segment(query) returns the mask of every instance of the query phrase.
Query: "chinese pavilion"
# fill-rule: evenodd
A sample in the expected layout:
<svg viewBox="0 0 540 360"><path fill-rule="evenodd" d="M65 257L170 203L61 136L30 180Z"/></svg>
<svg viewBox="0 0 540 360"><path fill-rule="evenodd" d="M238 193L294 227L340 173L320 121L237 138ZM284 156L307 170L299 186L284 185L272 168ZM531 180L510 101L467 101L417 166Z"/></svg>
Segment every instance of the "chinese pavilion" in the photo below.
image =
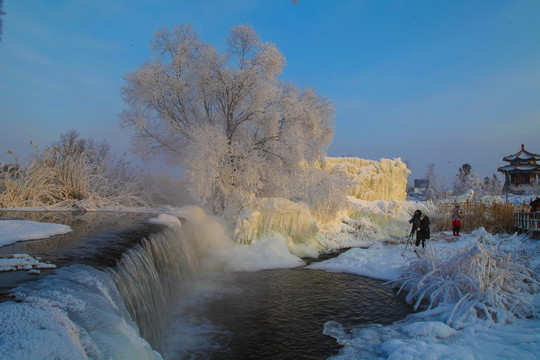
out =
<svg viewBox="0 0 540 360"><path fill-rule="evenodd" d="M504 186L511 186L528 185L532 183L538 183L540 180L540 164L536 163L540 160L540 155L526 151L522 143L521 149L518 153L504 157L503 160L508 162L511 164L498 168L498 171L505 173L505 182Z"/></svg>

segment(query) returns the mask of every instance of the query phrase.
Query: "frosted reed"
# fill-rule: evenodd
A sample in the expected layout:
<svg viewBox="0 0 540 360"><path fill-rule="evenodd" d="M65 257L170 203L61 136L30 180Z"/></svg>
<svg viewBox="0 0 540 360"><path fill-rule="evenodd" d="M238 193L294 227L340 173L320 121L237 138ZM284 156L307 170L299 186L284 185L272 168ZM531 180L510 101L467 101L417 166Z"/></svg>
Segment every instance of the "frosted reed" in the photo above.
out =
<svg viewBox="0 0 540 360"><path fill-rule="evenodd" d="M530 257L539 254L504 254L477 241L473 245L450 257L443 257L429 249L419 258L413 261L410 266L399 278L392 282L394 286L399 287L399 292L407 292L406 299L417 310L423 303L429 311L440 306L452 308L445 320L447 324L458 327L465 322L478 319L496 323L507 323L519 318L540 318L538 296L540 292L540 275L524 265Z"/></svg>

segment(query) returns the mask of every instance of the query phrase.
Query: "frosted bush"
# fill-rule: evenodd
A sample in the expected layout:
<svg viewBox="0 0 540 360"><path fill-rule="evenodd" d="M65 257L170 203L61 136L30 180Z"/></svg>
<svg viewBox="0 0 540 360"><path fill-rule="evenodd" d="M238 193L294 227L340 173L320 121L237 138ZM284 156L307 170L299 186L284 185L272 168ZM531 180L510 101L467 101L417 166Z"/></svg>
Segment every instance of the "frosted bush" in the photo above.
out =
<svg viewBox="0 0 540 360"><path fill-rule="evenodd" d="M418 259L412 262L409 268L397 279L392 282L400 291L407 291L406 300L418 309L421 304L426 304L428 310L439 307L451 307L451 311L444 312L447 324L457 327L469 320L480 319L490 322L501 323L510 322L517 318L539 318L539 304L540 280L538 274L523 265L523 259L518 259L509 254L499 253L476 240L473 245L450 257L439 256L436 252L428 250Z"/></svg>

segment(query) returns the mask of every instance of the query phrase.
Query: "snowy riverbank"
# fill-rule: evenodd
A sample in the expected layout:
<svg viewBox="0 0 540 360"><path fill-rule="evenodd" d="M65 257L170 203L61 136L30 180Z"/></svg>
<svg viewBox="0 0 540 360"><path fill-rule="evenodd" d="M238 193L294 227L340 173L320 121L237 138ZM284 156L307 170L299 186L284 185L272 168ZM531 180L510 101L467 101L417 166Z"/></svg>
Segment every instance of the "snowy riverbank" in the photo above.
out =
<svg viewBox="0 0 540 360"><path fill-rule="evenodd" d="M441 359L537 359L540 353L540 296L538 284L538 270L540 265L539 244L537 240L530 240L524 236L508 235L491 235L481 229L458 238L446 233L435 234L428 245L429 261L444 261L479 246L486 251L497 251L501 256L511 260L518 267L522 265L534 270L536 283L526 285L526 291L519 289L523 284L504 289L498 288L472 289L470 294L463 293L457 301L453 301L449 293L456 274L450 274L446 280L439 277L432 281L438 281L435 288L430 289L430 277L422 274L427 299L436 292L445 299L429 310L416 313L397 323L387 326L374 325L345 328L337 322L326 322L324 333L335 338L344 348L334 359ZM352 249L336 258L312 265L311 267L330 271L345 272L394 281L413 263L422 263L423 254L418 257L411 246L405 251L405 243L395 246L378 243L366 249ZM487 318L478 309L484 307L496 307L496 298L513 296L513 304L507 304L507 308L489 309L491 317ZM463 320L452 322L452 317L460 312ZM498 322L496 316L507 316Z"/></svg>
<svg viewBox="0 0 540 360"><path fill-rule="evenodd" d="M511 288L492 288L474 293L477 302L508 292L515 295L508 309L499 309L505 318L499 321L481 315L466 292L457 301L440 290L443 300L433 304L432 309L418 312L397 323L387 326L375 325L344 328L338 322L328 321L321 330L345 347L335 359L379 358L400 359L432 359L437 358L460 359L536 359L540 353L540 297L537 280L540 263L539 241L516 235L492 235L481 229L457 238L447 233L434 233L425 252L417 249L403 238L390 237L394 227L406 222L407 212L416 205L405 202L357 202L357 212L362 215L355 220L351 218L340 233L328 234L323 239L329 249L351 245L355 246L333 259L311 263L309 267L327 271L351 273L394 282L420 263L441 264L448 259L478 248L494 254L520 269L530 269L534 281L526 284L525 289ZM256 271L264 269L305 266L303 261L291 252L284 237L277 234L265 235L249 246L236 244L227 233L219 220L205 214L200 208L188 207L180 209L169 209L169 215L160 215L153 220L174 228L182 226L176 217L188 218L190 222L201 225L205 232L200 238L207 254L201 263L209 271ZM25 239L24 231L32 226L12 226L4 220L0 224L0 230L6 243ZM9 342L16 341L21 347L34 346L26 343L38 337L39 329L30 326L20 330L20 334L9 338ZM42 223L31 231L44 237L56 232L60 234L67 229ZM351 226L362 229L364 235L351 233ZM33 311L27 307L19 316L26 317ZM443 288L451 283L450 277L447 283L439 277ZM434 293L432 289L421 295L427 298ZM0 259L0 265L9 266L6 259ZM496 309L496 305L485 302L486 307ZM451 321L456 315L460 315L460 321ZM429 288L429 277L423 277ZM23 225L35 225L23 220ZM413 297L410 301L414 304L418 297ZM415 288L404 286L405 291ZM382 216L393 212L393 216Z"/></svg>

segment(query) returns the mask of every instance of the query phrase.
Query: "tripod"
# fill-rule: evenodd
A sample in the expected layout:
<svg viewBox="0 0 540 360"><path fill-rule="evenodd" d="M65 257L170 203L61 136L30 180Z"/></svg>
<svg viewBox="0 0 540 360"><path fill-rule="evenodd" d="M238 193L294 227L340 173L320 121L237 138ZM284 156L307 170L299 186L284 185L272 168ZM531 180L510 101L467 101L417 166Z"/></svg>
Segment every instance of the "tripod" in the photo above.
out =
<svg viewBox="0 0 540 360"><path fill-rule="evenodd" d="M408 237L406 245L405 250L407 250L408 244L411 243L411 239L415 232L414 228L410 233Z"/></svg>

